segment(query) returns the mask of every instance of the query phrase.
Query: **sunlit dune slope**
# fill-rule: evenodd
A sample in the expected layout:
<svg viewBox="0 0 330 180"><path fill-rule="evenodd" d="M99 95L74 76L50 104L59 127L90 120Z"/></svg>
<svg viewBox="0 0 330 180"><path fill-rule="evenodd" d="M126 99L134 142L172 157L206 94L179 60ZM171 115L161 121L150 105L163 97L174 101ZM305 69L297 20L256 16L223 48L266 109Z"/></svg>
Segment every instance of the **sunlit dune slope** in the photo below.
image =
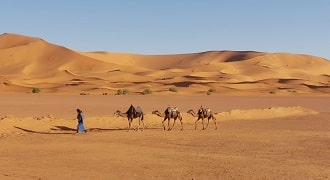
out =
<svg viewBox="0 0 330 180"><path fill-rule="evenodd" d="M127 89L134 94L139 94L146 89L151 89L153 93L164 94L171 94L169 88L175 88L178 94L205 94L211 88L217 89L214 93L231 94L282 94L286 95L299 94L315 94L326 95L330 93L330 61L319 57L286 53L271 53L248 51L214 51L186 54L158 55L149 55L122 53L100 52L80 52L50 43L42 39L15 34L0 34L0 92L30 92L33 87L41 88L42 92L61 93L115 94L118 89Z"/></svg>

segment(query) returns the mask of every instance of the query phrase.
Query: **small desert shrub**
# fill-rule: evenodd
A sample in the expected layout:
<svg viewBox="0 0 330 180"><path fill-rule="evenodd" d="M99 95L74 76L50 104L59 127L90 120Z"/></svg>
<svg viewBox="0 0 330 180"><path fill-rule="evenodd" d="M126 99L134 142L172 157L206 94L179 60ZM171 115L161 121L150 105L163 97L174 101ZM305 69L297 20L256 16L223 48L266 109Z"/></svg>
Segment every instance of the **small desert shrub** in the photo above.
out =
<svg viewBox="0 0 330 180"><path fill-rule="evenodd" d="M272 94L276 94L276 92L275 91L271 91L268 93Z"/></svg>
<svg viewBox="0 0 330 180"><path fill-rule="evenodd" d="M130 94L130 91L127 89L123 89L123 93L124 95L129 94Z"/></svg>
<svg viewBox="0 0 330 180"><path fill-rule="evenodd" d="M214 88L210 88L206 93L208 94L206 95L210 95L215 92L216 92L216 89Z"/></svg>
<svg viewBox="0 0 330 180"><path fill-rule="evenodd" d="M116 93L116 95L122 95L123 94L123 90L122 89L118 89Z"/></svg>
<svg viewBox="0 0 330 180"><path fill-rule="evenodd" d="M148 94L152 94L152 91L150 89L146 89L142 91L143 96L144 95Z"/></svg>
<svg viewBox="0 0 330 180"><path fill-rule="evenodd" d="M288 92L294 93L298 92L295 90L288 90Z"/></svg>
<svg viewBox="0 0 330 180"><path fill-rule="evenodd" d="M118 89L116 93L116 95L126 95L130 93L131 92L127 89Z"/></svg>
<svg viewBox="0 0 330 180"><path fill-rule="evenodd" d="M211 93L216 92L216 89L215 88L211 88L207 91Z"/></svg>
<svg viewBox="0 0 330 180"><path fill-rule="evenodd" d="M38 88L33 88L32 91L32 93L40 93L42 91Z"/></svg>
<svg viewBox="0 0 330 180"><path fill-rule="evenodd" d="M171 87L170 89L169 87L169 91L173 92L177 92L179 91L175 88Z"/></svg>

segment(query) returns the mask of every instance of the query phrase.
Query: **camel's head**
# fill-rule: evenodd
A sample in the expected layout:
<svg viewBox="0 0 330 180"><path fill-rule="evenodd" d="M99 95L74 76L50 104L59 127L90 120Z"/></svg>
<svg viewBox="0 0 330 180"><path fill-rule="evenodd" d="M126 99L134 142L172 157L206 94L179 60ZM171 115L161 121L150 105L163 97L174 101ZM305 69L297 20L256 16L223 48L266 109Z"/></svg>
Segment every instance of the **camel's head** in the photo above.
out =
<svg viewBox="0 0 330 180"><path fill-rule="evenodd" d="M161 113L157 110L153 110L155 111L152 111L152 115L153 114Z"/></svg>
<svg viewBox="0 0 330 180"><path fill-rule="evenodd" d="M114 112L114 116L119 117L121 113L121 112L122 111L118 110Z"/></svg>

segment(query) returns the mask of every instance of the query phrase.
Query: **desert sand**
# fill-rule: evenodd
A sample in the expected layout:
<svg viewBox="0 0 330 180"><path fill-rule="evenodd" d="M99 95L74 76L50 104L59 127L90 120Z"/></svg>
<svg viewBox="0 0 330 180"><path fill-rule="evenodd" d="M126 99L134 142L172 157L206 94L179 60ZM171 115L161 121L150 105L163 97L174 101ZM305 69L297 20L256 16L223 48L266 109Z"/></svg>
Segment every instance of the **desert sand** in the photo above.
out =
<svg viewBox="0 0 330 180"><path fill-rule="evenodd" d="M330 178L330 103L329 98L319 97L287 97L279 98L269 97L187 96L158 96L154 95L144 96L137 95L125 96L106 96L98 95L80 96L74 95L32 94L10 95L1 95L0 137L1 145L0 151L1 157L0 175L1 179L78 179L145 179L326 179ZM113 112L118 109L125 111L131 103L141 106L145 114L145 131L127 131L127 118L114 117ZM179 123L170 131L163 131L160 117L151 114L152 109L164 110L169 102L174 106L178 106L183 114L184 130L180 131ZM196 111L201 104L212 108L216 113L218 129L214 130L214 125L211 120L207 130L202 130L202 123L198 123L197 130L193 130L196 118L184 112L191 108ZM86 117L85 125L88 130L86 134L76 134L75 107L83 108ZM138 121L134 120L133 127L138 127Z"/></svg>
<svg viewBox="0 0 330 180"><path fill-rule="evenodd" d="M0 35L0 175L0 179L243 179L330 179L330 61L319 57L286 53L271 53L247 51L215 51L185 54L161 55L145 55L122 53L98 52L80 52L56 45L39 38L7 33ZM117 110L126 111L131 104L141 107L144 113L145 130L127 132L128 123L126 118L112 115ZM183 131L180 130L180 123L176 122L175 127L170 131L164 131L161 123L163 119L150 113L155 110L164 111L168 105L178 107L183 117ZM218 126L217 131L212 120L206 130L202 130L202 123L198 122L194 130L196 118L186 112L192 108L195 112L201 106L211 108L215 115ZM76 134L76 108L81 108L86 116L85 125L88 133ZM119 89L127 89L130 93L126 95L115 95ZM142 95L144 89L152 90L152 94ZM33 88L41 89L39 93L31 93ZM139 125L136 118L133 122L134 129ZM211 88L215 90L206 95ZM169 91L173 87L177 92Z"/></svg>

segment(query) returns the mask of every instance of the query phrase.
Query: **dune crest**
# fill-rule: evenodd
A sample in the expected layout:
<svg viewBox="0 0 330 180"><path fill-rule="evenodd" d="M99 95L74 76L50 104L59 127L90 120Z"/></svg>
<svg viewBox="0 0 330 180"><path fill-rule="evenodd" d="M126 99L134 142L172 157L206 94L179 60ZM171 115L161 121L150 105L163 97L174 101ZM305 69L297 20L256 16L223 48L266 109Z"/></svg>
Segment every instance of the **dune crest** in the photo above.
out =
<svg viewBox="0 0 330 180"><path fill-rule="evenodd" d="M282 53L272 53L248 51L210 51L186 54L150 55L104 52L80 52L56 45L39 38L15 34L5 33L0 36L0 63L1 81L0 92L25 93L35 86L42 88L43 92L75 94L81 92L92 94L115 94L118 89L122 88L129 89L132 94L140 94L145 88L150 87L152 91L161 94L168 94L170 88L176 88L179 94L206 94L208 89L213 88L223 94L277 94L286 95L311 94L326 95L330 94L330 61L322 58L309 55ZM68 86L72 79L80 79L85 85ZM70 72L66 74L62 72Z"/></svg>
<svg viewBox="0 0 330 180"><path fill-rule="evenodd" d="M295 116L314 115L319 113L315 111L310 109L298 106L296 107L274 107L262 109L258 109L244 110L238 109L232 110L228 112L222 112L217 115L221 120L249 120L264 119L281 118Z"/></svg>

